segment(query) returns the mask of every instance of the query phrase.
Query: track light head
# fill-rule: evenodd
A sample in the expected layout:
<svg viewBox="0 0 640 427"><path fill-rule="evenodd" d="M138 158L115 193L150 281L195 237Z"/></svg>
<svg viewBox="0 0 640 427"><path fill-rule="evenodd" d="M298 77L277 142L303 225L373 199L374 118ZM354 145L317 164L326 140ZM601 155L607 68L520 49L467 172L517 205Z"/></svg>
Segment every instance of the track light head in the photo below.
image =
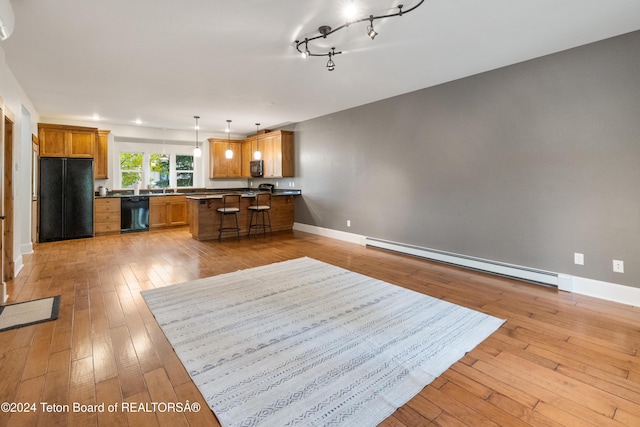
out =
<svg viewBox="0 0 640 427"><path fill-rule="evenodd" d="M335 64L332 58L335 54L335 47L332 47L332 51L328 53L329 59L326 66L329 72L330 71L334 71L335 67Z"/></svg>
<svg viewBox="0 0 640 427"><path fill-rule="evenodd" d="M370 23L368 27L367 25L367 35L373 40L379 34L374 30L373 23L373 19L375 18L371 14L369 19Z"/></svg>
<svg viewBox="0 0 640 427"><path fill-rule="evenodd" d="M326 66L329 72L335 70L335 64L333 60L331 59L329 59Z"/></svg>

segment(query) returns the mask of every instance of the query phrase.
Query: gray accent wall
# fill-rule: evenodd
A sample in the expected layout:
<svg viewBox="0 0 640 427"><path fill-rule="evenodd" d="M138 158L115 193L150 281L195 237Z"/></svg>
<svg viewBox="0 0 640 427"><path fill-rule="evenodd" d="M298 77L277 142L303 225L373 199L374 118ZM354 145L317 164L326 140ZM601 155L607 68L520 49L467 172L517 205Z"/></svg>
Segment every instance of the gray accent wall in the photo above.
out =
<svg viewBox="0 0 640 427"><path fill-rule="evenodd" d="M640 288L640 32L636 32L296 124L296 186L304 191L296 204L296 222L508 263ZM625 261L625 273L612 272L612 259ZM585 266L574 265L573 252L584 253ZM332 78L349 78L336 69Z"/></svg>

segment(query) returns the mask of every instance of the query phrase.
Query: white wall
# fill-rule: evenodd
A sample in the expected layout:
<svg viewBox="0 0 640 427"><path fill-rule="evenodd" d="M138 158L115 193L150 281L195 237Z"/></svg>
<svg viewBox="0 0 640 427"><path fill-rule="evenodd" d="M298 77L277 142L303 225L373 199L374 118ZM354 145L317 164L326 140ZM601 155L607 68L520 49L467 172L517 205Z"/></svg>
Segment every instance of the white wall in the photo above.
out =
<svg viewBox="0 0 640 427"><path fill-rule="evenodd" d="M14 208L14 240L13 244L16 275L22 267L22 254L31 252L31 238L30 234L31 212L30 208L31 188L31 181L30 177L31 171L31 134L37 134L37 123L40 117L32 103L9 68L6 63L4 51L0 45L0 96L3 100L5 111L10 111L15 119L13 127L13 138Z"/></svg>

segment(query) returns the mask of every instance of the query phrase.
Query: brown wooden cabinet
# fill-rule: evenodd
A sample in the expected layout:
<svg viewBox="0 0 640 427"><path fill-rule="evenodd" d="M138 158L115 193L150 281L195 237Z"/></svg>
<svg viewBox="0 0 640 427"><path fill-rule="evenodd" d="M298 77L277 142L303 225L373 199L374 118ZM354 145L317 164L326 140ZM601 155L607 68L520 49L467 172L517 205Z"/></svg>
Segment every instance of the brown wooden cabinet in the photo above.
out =
<svg viewBox="0 0 640 427"><path fill-rule="evenodd" d="M216 210L222 207L222 197L191 196L188 200L191 218L190 219L189 229L193 238L199 240L205 240L218 239L219 228L220 224L220 213ZM273 195L271 202L270 218L273 232L291 230L293 227L295 215L294 212L296 195ZM249 234L250 224L250 212L248 208L254 199L251 197L242 197L240 203L240 210L238 213L238 221L241 236ZM236 238L234 233L223 234L222 238Z"/></svg>
<svg viewBox="0 0 640 427"><path fill-rule="evenodd" d="M94 202L95 215L94 230L95 235L101 235L119 233L121 228L121 203L120 198L96 198Z"/></svg>
<svg viewBox="0 0 640 427"><path fill-rule="evenodd" d="M95 147L94 154L94 179L108 179L108 139L110 131L108 130L98 130Z"/></svg>
<svg viewBox="0 0 640 427"><path fill-rule="evenodd" d="M293 132L289 131L274 131L266 134L261 135L259 144L264 161L264 178L294 177L294 168L293 149L294 147Z"/></svg>
<svg viewBox="0 0 640 427"><path fill-rule="evenodd" d="M209 138L210 150L210 172L209 177L213 179L216 178L238 178L242 177L242 141L234 140L229 141L226 139ZM233 152L233 158L228 160L225 156L225 152L229 147Z"/></svg>
<svg viewBox="0 0 640 427"><path fill-rule="evenodd" d="M241 162L241 173L242 177L247 178L251 178L250 167L250 161L254 160L253 155L256 149L256 136L252 136L245 139L242 143Z"/></svg>
<svg viewBox="0 0 640 427"><path fill-rule="evenodd" d="M250 161L254 160L253 154L258 148L261 152L264 163L263 178L269 178L294 177L294 145L293 132L289 131L269 131L260 133L259 140L253 135L244 140L242 146L242 177L246 178L251 177L250 170Z"/></svg>
<svg viewBox="0 0 640 427"><path fill-rule="evenodd" d="M173 226L188 225L189 219L188 206L186 196L182 195L168 195L166 196L158 196L150 197L149 210L149 224L150 228L160 228Z"/></svg>
<svg viewBox="0 0 640 427"><path fill-rule="evenodd" d="M61 157L84 158L93 158L95 147L98 129L94 128L39 123L40 157Z"/></svg>

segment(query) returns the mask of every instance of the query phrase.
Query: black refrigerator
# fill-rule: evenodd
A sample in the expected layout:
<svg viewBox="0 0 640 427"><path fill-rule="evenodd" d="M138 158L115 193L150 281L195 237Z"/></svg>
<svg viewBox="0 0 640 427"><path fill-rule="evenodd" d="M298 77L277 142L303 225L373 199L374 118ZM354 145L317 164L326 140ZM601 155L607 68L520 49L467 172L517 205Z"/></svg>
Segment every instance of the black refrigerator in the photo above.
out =
<svg viewBox="0 0 640 427"><path fill-rule="evenodd" d="M65 158L58 158L42 157L40 161L40 196L39 237L42 242L80 238L93 236L93 216L94 190L93 159Z"/></svg>

